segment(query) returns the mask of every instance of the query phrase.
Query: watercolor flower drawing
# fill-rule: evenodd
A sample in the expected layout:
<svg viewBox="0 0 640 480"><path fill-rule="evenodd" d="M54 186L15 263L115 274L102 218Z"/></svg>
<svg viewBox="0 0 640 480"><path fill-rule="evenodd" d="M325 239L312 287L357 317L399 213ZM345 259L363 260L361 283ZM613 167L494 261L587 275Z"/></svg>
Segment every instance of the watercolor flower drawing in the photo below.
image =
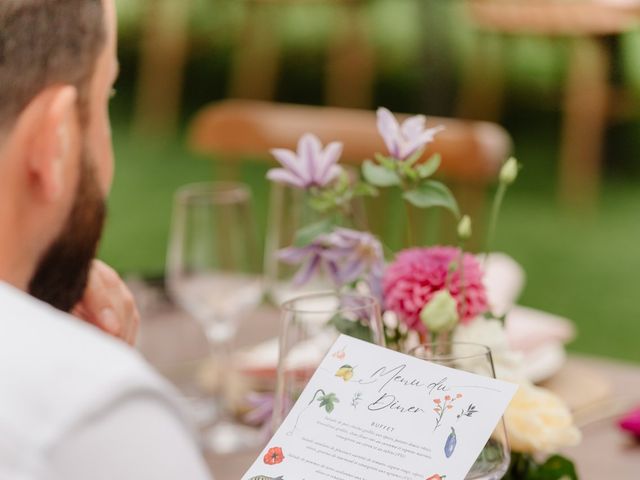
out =
<svg viewBox="0 0 640 480"><path fill-rule="evenodd" d="M282 463L285 458L281 447L273 447L268 450L263 459L264 463L268 465L274 465Z"/></svg>
<svg viewBox="0 0 640 480"><path fill-rule="evenodd" d="M426 480L442 480L446 478L446 475L435 474L427 478Z"/></svg>
<svg viewBox="0 0 640 480"><path fill-rule="evenodd" d="M457 394L452 396L448 394L441 398L437 398L433 399L434 406L433 411L436 415L436 420L435 424L434 431L438 429L442 425L445 415L454 408L454 403L464 396L458 392Z"/></svg>

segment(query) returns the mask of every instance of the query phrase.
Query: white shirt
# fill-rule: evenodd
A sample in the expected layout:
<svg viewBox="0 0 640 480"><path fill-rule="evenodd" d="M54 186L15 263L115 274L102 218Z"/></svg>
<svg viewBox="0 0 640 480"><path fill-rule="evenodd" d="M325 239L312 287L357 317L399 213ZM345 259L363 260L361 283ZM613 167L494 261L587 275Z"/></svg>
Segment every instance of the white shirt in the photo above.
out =
<svg viewBox="0 0 640 480"><path fill-rule="evenodd" d="M112 339L95 328L57 310L12 287L0 282L0 480L155 480L174 479L205 480L210 478L190 429L181 414L172 389L145 362L138 353L118 340Z"/></svg>

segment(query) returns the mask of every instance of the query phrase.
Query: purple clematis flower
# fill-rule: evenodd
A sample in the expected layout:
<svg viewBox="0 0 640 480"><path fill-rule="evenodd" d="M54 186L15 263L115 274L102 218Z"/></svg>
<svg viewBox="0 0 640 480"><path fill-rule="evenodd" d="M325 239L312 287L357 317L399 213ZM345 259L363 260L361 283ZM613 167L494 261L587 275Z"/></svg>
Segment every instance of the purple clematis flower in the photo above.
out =
<svg viewBox="0 0 640 480"><path fill-rule="evenodd" d="M350 283L360 278L367 272L376 277L382 277L384 266L384 258L382 245L376 237L369 233L343 228L338 228L330 236L329 241L333 246L329 256L335 256L339 267L337 274L340 285Z"/></svg>
<svg viewBox="0 0 640 480"><path fill-rule="evenodd" d="M272 436L272 423L271 421L275 407L275 397L274 393L267 392L263 393L251 392L246 396L245 401L249 410L242 419L247 423L257 427L261 427L262 434L266 440ZM293 404L289 397L284 397L283 413L289 412Z"/></svg>
<svg viewBox="0 0 640 480"><path fill-rule="evenodd" d="M338 228L334 232L317 237L312 243L304 247L291 247L280 250L278 256L280 260L290 264L303 264L294 279L294 284L301 285L309 281L315 273L321 270L326 271L331 277L335 284L341 286L361 278L366 274L373 278L381 278L384 266L383 251L380 242L371 234L343 228Z"/></svg>
<svg viewBox="0 0 640 480"><path fill-rule="evenodd" d="M283 168L272 168L267 174L267 178L272 181L289 185L295 188L306 189L313 187L325 187L338 177L343 170L337 163L342 153L343 144L339 142L332 142L324 148L319 140L315 135L308 133L301 137L298 144L297 153L286 149L274 149L270 151Z"/></svg>
<svg viewBox="0 0 640 480"><path fill-rule="evenodd" d="M332 247L326 234L316 238L313 242L306 246L302 247L290 247L282 249L278 252L278 259L286 263L293 265L302 265L295 276L293 280L294 285L300 286L306 284L318 271L324 271L329 274L335 283L339 282L337 258L334 252L330 251Z"/></svg>
<svg viewBox="0 0 640 480"><path fill-rule="evenodd" d="M426 117L422 115L413 116L405 120L401 125L390 111L384 107L380 107L377 112L377 119L378 131L383 138L388 149L390 155L397 160L405 160L434 140L435 135L444 129L443 125L428 129L426 127Z"/></svg>

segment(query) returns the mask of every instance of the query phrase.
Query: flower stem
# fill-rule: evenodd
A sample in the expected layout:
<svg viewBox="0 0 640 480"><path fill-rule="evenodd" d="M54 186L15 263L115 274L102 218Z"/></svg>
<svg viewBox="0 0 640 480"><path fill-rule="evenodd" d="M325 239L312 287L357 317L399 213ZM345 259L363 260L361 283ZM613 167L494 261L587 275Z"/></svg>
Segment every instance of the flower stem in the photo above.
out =
<svg viewBox="0 0 640 480"><path fill-rule="evenodd" d="M416 245L416 239L413 224L413 214L411 205L405 201L405 204L407 216L407 243L408 241L407 247L412 247Z"/></svg>
<svg viewBox="0 0 640 480"><path fill-rule="evenodd" d="M501 208L507 188L507 184L503 182L500 182L494 198L486 241L485 248L485 255L483 263L485 266L492 247L493 242L498 219Z"/></svg>

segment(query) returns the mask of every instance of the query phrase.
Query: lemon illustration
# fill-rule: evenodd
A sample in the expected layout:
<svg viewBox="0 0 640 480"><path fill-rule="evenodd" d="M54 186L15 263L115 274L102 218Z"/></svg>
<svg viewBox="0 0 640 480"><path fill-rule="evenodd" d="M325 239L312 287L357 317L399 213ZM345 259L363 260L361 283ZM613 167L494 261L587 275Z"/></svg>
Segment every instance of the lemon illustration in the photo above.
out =
<svg viewBox="0 0 640 480"><path fill-rule="evenodd" d="M353 375L354 367L353 367L349 365L343 365L343 366L339 368L335 375L336 377L340 377L346 382L347 382L352 379Z"/></svg>

